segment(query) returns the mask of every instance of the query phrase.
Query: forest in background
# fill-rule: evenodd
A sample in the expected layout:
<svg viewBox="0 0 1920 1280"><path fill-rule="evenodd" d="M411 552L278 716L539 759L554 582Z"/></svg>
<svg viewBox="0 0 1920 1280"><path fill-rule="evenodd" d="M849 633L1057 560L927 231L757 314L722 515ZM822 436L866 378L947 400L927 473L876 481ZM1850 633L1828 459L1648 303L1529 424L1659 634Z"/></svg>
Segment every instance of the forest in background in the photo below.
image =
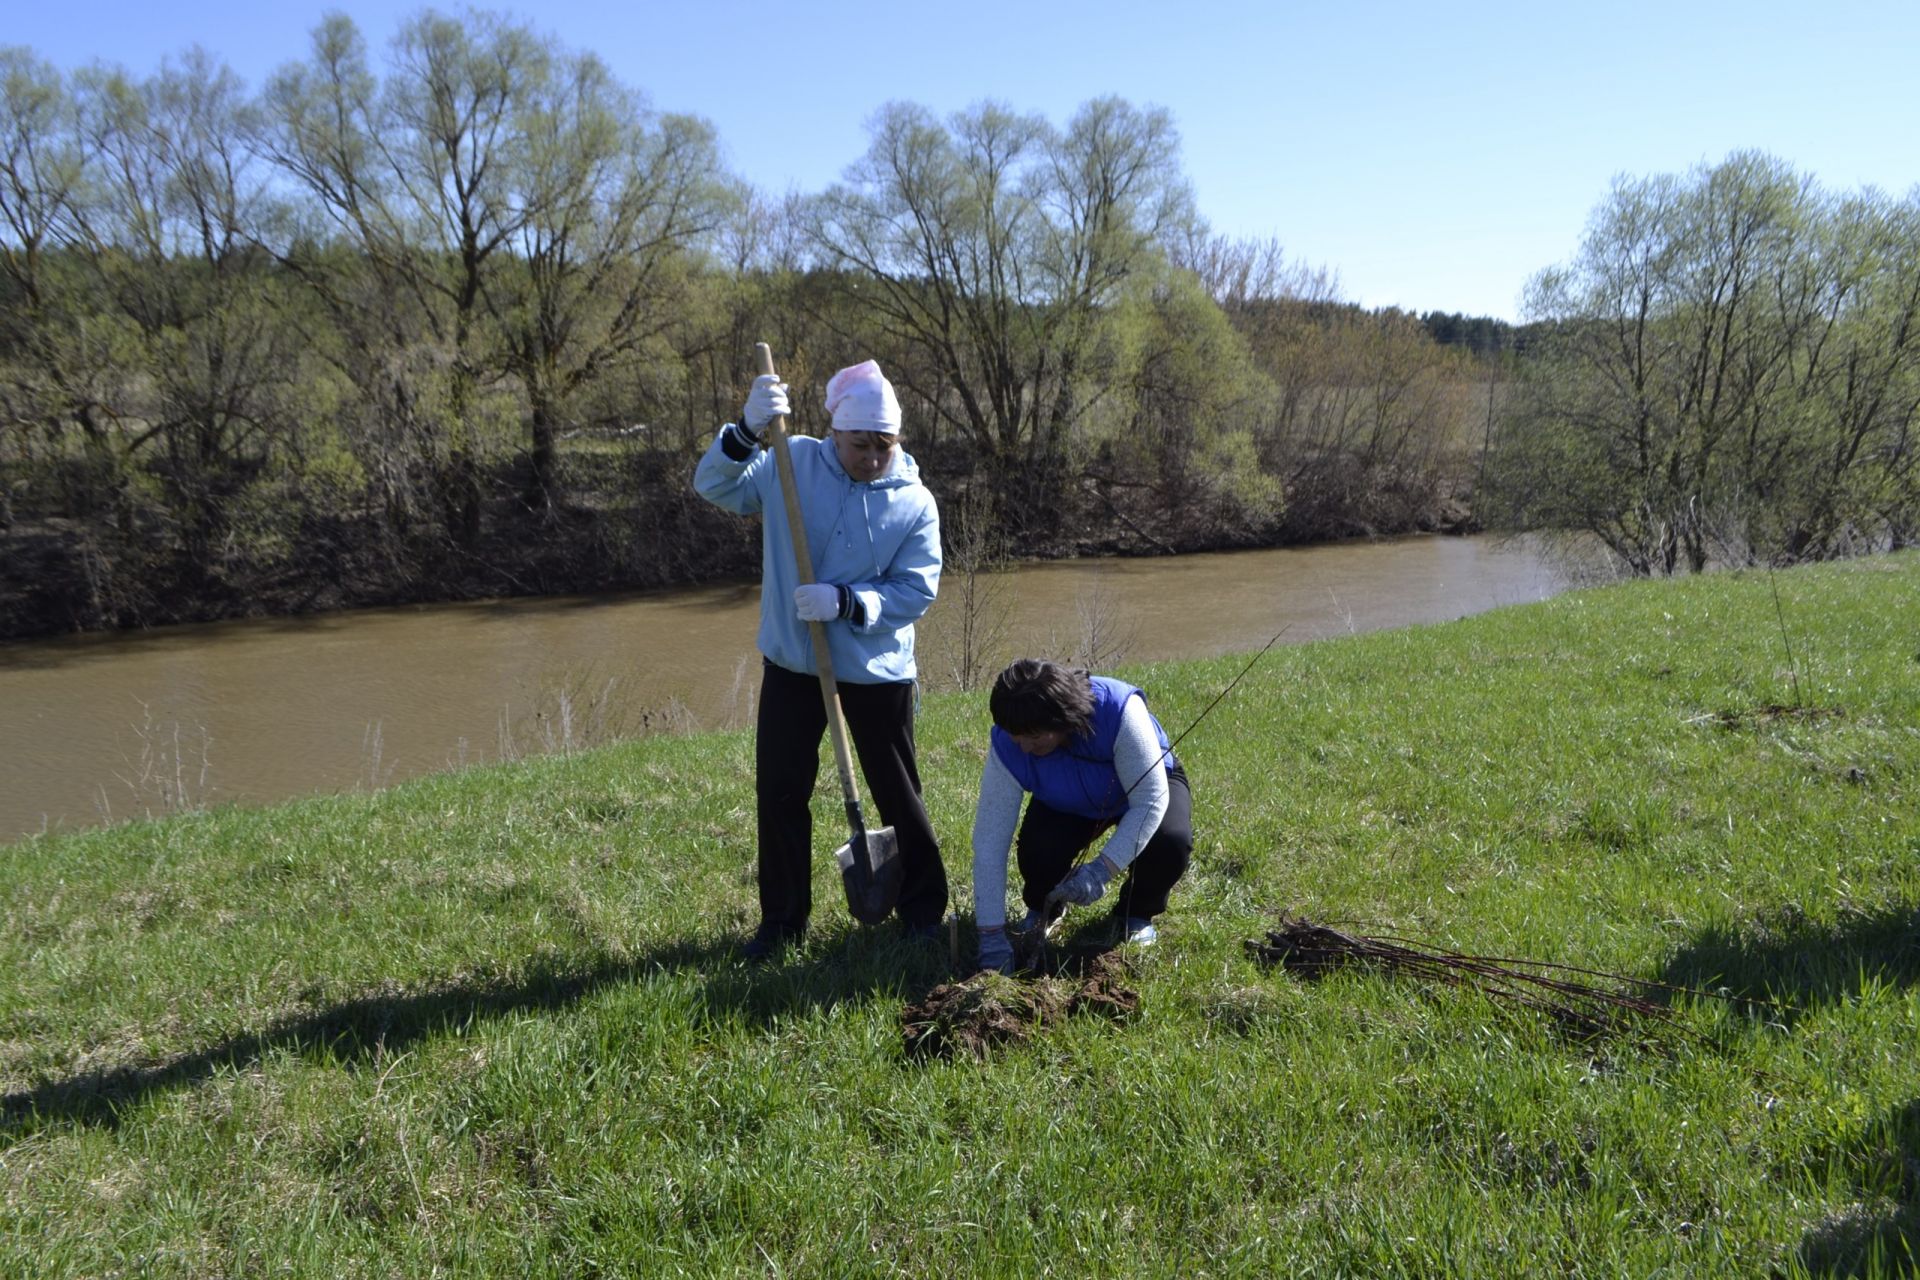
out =
<svg viewBox="0 0 1920 1280"><path fill-rule="evenodd" d="M819 391L834 368L875 357L902 394L906 445L941 502L950 563L973 568L1023 556L1155 554L1477 526L1591 533L1637 574L1834 556L1911 543L1920 518L1912 434L1920 396L1920 197L1829 193L1779 159L1748 152L1686 174L1617 180L1566 263L1540 272L1521 327L1482 317L1365 310L1342 301L1334 273L1289 260L1279 243L1216 235L1194 204L1169 114L1116 98L1092 100L1061 124L993 102L941 118L910 102L885 105L839 184L776 199L724 167L709 123L653 109L591 53L567 49L508 14L427 12L407 22L382 60L339 14L316 27L310 50L253 91L198 49L146 77L104 66L63 73L22 48L0 48L0 637L392 603L673 585L757 570L758 533L691 495L693 461L744 397L753 342L766 340L795 392L797 430L824 430Z"/></svg>

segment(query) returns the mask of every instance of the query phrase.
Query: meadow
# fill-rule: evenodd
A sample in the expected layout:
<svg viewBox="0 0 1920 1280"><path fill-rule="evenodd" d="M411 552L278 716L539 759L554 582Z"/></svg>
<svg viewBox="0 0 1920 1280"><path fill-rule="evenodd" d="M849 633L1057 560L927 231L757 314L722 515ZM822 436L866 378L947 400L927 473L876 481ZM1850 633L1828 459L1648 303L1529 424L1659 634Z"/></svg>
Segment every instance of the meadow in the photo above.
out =
<svg viewBox="0 0 1920 1280"><path fill-rule="evenodd" d="M0 1273L9 1276L929 1276L1896 1276L1920 1266L1920 553L1613 585L1448 623L1270 650L1178 747L1194 783L1196 854L1153 948L1125 956L1133 1017L1070 1016L982 1056L916 1057L903 1050L902 1009L956 974L947 950L850 923L825 854L844 832L828 759L815 805L816 909L809 940L775 966L747 967L734 951L755 920L751 733L672 734L263 809L222 809L0 847ZM1662 1019L1596 1039L1478 993L1360 969L1306 982L1247 953L1284 913L1480 955L1529 958L1669 984ZM971 918L968 835L987 722L983 694L929 695L919 725L926 791L963 921ZM1243 656L1121 668L1178 733L1248 666ZM1070 916L1068 943L1099 941L1098 909Z"/></svg>

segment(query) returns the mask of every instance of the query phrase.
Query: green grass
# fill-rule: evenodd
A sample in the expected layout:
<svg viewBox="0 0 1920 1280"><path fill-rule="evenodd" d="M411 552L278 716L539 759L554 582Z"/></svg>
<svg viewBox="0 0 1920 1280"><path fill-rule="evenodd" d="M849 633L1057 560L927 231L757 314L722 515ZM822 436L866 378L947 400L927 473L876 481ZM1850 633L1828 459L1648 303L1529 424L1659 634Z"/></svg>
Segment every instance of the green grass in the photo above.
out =
<svg viewBox="0 0 1920 1280"><path fill-rule="evenodd" d="M1561 1276L1914 1274L1920 1242L1920 561L1913 553L1832 566L1609 587L1436 626L1271 651L1181 747L1195 785L1196 861L1135 976L1142 1013L1124 1026L1079 1016L984 1061L905 1061L899 1010L945 976L945 961L848 922L825 863L839 820L826 785L816 807L816 930L787 965L753 971L730 954L754 914L750 736L653 737L597 752L431 778L390 790L31 840L1 850L0 1275L1066 1275ZM1581 1044L1474 995L1356 973L1309 985L1255 967L1242 948L1283 910L1473 952L1549 960L1775 1000L1773 1008L1685 998L1655 1045ZM929 697L920 729L929 802L964 909L972 799L987 720L980 695ZM1170 728L1182 728L1245 664L1235 659L1129 668ZM1772 595L1777 586L1796 660L1790 670Z"/></svg>

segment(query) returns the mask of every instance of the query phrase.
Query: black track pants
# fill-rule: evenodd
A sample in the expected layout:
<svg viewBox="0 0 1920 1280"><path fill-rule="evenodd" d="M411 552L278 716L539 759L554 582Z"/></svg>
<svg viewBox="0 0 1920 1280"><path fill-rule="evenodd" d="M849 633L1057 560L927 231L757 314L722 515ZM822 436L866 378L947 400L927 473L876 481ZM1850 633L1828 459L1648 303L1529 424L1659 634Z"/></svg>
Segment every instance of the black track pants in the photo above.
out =
<svg viewBox="0 0 1920 1280"><path fill-rule="evenodd" d="M809 805L820 771L821 743L826 731L826 715L818 676L798 674L765 662L758 712L755 759L758 838L758 879L763 923L794 932L804 928L811 912L812 820ZM840 701L857 761L873 807L862 806L869 827L893 826L902 860L903 884L896 915L910 926L939 922L948 902L947 878L936 839L922 802L913 731L914 685L910 682L870 684L837 683ZM847 833L842 819L833 845L844 843Z"/></svg>
<svg viewBox="0 0 1920 1280"><path fill-rule="evenodd" d="M1117 917L1152 920L1166 909L1169 893L1188 868L1192 846L1190 785L1182 767L1168 769L1169 803L1158 829L1127 868L1111 911ZM1116 823L1112 820L1092 819L1052 809L1035 799L1029 799L1017 840L1017 861L1023 881L1022 899L1030 909L1041 910L1048 893L1066 876L1081 852Z"/></svg>

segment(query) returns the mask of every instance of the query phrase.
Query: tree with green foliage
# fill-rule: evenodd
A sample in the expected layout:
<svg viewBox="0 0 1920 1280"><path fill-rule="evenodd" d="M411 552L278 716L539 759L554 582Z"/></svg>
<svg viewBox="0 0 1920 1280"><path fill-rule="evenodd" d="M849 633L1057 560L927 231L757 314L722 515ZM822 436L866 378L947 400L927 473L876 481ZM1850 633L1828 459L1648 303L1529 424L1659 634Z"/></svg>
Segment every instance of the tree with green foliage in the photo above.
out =
<svg viewBox="0 0 1920 1280"><path fill-rule="evenodd" d="M70 286L74 265L66 253L74 237L73 201L81 181L83 158L72 97L59 70L20 47L0 47L0 240L0 447L0 459L25 468L39 449L57 457L60 437L69 425L79 428L89 457L106 463L115 489L121 476L118 457L104 425L103 395L76 316L76 290ZM75 492L73 467L64 471L68 500L83 513L100 505L98 492ZM0 525L11 524L12 475L0 473Z"/></svg>
<svg viewBox="0 0 1920 1280"><path fill-rule="evenodd" d="M1270 540L1278 530L1286 499L1278 479L1260 466L1255 431L1271 398L1272 383L1255 369L1245 340L1192 273L1172 270L1116 316L1115 340L1126 343L1128 380L1112 389L1115 427L1102 436L1085 474L1105 508L1161 550L1187 545L1245 545Z"/></svg>
<svg viewBox="0 0 1920 1280"><path fill-rule="evenodd" d="M1792 366L1770 412L1743 424L1733 462L1743 495L1750 495L1734 545L1748 553L1793 560L1830 558L1885 541L1901 546L1920 532L1920 490L1916 489L1914 429L1920 422L1920 194L1899 203L1871 192L1829 203L1813 231L1813 246L1779 286L1799 313Z"/></svg>
<svg viewBox="0 0 1920 1280"><path fill-rule="evenodd" d="M1620 180L1593 217L1581 248L1569 265L1543 272L1531 286L1529 310L1547 325L1489 471L1494 495L1514 524L1590 531L1636 574L1699 570L1711 561L1819 557L1886 540L1911 525L1912 445L1920 355L1915 324L1920 255L1913 210L1872 194L1838 202L1775 158L1739 153L1688 175Z"/></svg>
<svg viewBox="0 0 1920 1280"><path fill-rule="evenodd" d="M76 113L86 166L71 204L72 252L85 267L92 323L106 335L101 354L119 371L118 394L108 408L126 454L149 454L186 575L212 575L241 494L267 467L276 444L298 428L291 391L299 362L267 258L255 251L252 234L267 179L249 144L251 109L237 76L197 48L143 81L115 68L91 67L76 77Z"/></svg>

